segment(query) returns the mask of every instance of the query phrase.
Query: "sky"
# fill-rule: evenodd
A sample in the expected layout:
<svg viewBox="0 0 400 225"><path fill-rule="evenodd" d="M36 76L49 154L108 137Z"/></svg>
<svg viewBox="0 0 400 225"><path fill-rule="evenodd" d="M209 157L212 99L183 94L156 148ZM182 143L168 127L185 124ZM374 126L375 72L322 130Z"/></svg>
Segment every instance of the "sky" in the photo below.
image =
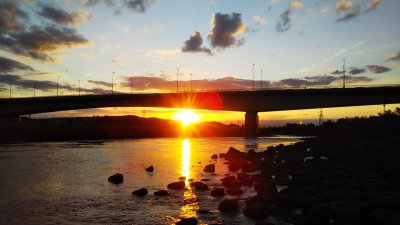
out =
<svg viewBox="0 0 400 225"><path fill-rule="evenodd" d="M396 0L232 0L79 0L40 1L26 0L15 1L1 0L0 5L0 98L6 98L13 97L52 96L61 95L93 94L121 93L166 92L176 92L176 80L178 76L180 92L193 90L252 90L254 79L255 89L308 88L342 87L343 62L346 70L346 87L393 85L400 85L400 1ZM152 109L112 108L81 111L62 112L57 115L132 114L143 115L143 111L147 111L147 116L169 117L170 109ZM294 118L298 120L318 118L319 110L264 113L259 118ZM376 114L383 106L328 110L332 118L347 116ZM204 112L206 118L228 118L232 121L241 120L244 113L212 112Z"/></svg>

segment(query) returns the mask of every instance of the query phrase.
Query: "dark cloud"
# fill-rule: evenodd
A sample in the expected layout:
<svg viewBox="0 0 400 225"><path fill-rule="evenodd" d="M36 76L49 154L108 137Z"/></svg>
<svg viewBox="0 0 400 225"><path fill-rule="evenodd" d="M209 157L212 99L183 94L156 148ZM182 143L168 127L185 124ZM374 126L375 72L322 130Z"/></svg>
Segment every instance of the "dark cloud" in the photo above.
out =
<svg viewBox="0 0 400 225"><path fill-rule="evenodd" d="M26 65L14 60L0 56L0 73L4 73L11 72L19 70L25 70L34 71L33 68L27 65Z"/></svg>
<svg viewBox="0 0 400 225"><path fill-rule="evenodd" d="M36 26L32 26L29 31L19 32L12 32L5 35L0 35L0 48L18 55L24 56L43 61L54 62L54 58L48 54L49 52L80 45L84 45L90 42L81 35L78 34L76 29L64 27L60 28L53 26L46 27L44 28Z"/></svg>
<svg viewBox="0 0 400 225"><path fill-rule="evenodd" d="M338 77L336 76L325 75L322 75L318 76L308 76L304 78L309 81L314 85L328 85L332 83L338 79Z"/></svg>
<svg viewBox="0 0 400 225"><path fill-rule="evenodd" d="M288 30L291 26L291 21L290 16L291 10L292 9L288 8L279 16L279 21L277 22L276 29L279 32L284 32Z"/></svg>
<svg viewBox="0 0 400 225"><path fill-rule="evenodd" d="M387 72L391 70L390 68L384 66L374 65L368 65L366 66L371 72L376 73L383 73Z"/></svg>
<svg viewBox="0 0 400 225"><path fill-rule="evenodd" d="M240 45L244 43L244 39L238 39L234 36L241 33L245 30L245 24L242 22L240 13L232 13L231 15L227 14L217 13L213 15L212 24L212 28L208 36L208 37L211 42L211 46L214 48L225 48L229 47L233 45Z"/></svg>
<svg viewBox="0 0 400 225"><path fill-rule="evenodd" d="M2 0L0 3L0 33L4 32L15 31L19 31L24 29L24 21L20 21L26 19L28 18L28 17L27 13L17 7L19 6L17 5L18 1L14 1Z"/></svg>
<svg viewBox="0 0 400 225"><path fill-rule="evenodd" d="M348 73L352 75L355 75L360 74L365 72L365 69L353 67L349 69Z"/></svg>
<svg viewBox="0 0 400 225"><path fill-rule="evenodd" d="M343 71L336 70L331 73L331 74L338 75L343 74Z"/></svg>
<svg viewBox="0 0 400 225"><path fill-rule="evenodd" d="M365 82L369 82L373 81L373 79L368 77L362 76L346 76L346 83L354 83Z"/></svg>
<svg viewBox="0 0 400 225"><path fill-rule="evenodd" d="M84 21L92 17L92 15L86 12L82 11L75 12L69 13L61 9L49 6L44 6L38 14L48 19L60 24L76 24Z"/></svg>
<svg viewBox="0 0 400 225"><path fill-rule="evenodd" d="M275 83L274 84L275 87L294 87L298 88L299 87L310 86L311 82L307 81L308 80L300 79L290 78L288 79L284 79Z"/></svg>
<svg viewBox="0 0 400 225"><path fill-rule="evenodd" d="M153 3L153 0L125 0L125 4L128 8L137 12L145 12L147 7Z"/></svg>
<svg viewBox="0 0 400 225"><path fill-rule="evenodd" d="M336 9L338 17L336 20L336 22L346 22L360 15L361 11L361 6L359 3L350 1L341 1L336 5ZM339 3L343 3L344 4L339 4Z"/></svg>
<svg viewBox="0 0 400 225"><path fill-rule="evenodd" d="M400 60L400 52L398 53L397 54L393 56L388 58L388 62L389 61L399 62Z"/></svg>
<svg viewBox="0 0 400 225"><path fill-rule="evenodd" d="M47 92L54 92L57 88L57 82L51 81L42 80L38 80L24 79L23 77L16 75L4 74L0 76L0 85L9 85L10 81L14 88L15 87L19 89L23 89L27 90L32 89L35 85L35 89ZM81 87L80 90L81 93L92 94L105 94L110 93L110 90L106 90L98 88L94 88L90 89ZM61 90L65 90L78 93L80 87L66 83L59 83L58 87L60 91Z"/></svg>
<svg viewBox="0 0 400 225"><path fill-rule="evenodd" d="M116 5L116 4L115 0L83 0L82 2L84 6L93 6L99 3L102 3L106 5L107 6L111 7Z"/></svg>
<svg viewBox="0 0 400 225"><path fill-rule="evenodd" d="M203 40L200 33L201 32L195 31L193 35L189 37L189 39L185 41L184 47L182 48L182 52L204 52L210 55L212 55L212 54L211 50L205 47L201 47Z"/></svg>
<svg viewBox="0 0 400 225"><path fill-rule="evenodd" d="M285 88L283 87L300 88L305 86L309 87L312 87L329 86L333 84L337 81L341 81L342 77L326 75L321 75L317 76L310 76L306 77L303 79L295 79L297 78L284 79L273 84L272 86L276 88ZM346 83L371 82L373 79L363 76L346 76Z"/></svg>
<svg viewBox="0 0 400 225"><path fill-rule="evenodd" d="M154 3L154 0L104 0L86 0L81 3L85 6L94 6L100 3L101 3L109 7L114 9L115 14L120 14L121 12L121 8L126 8L136 12L146 12L147 8L152 4Z"/></svg>
<svg viewBox="0 0 400 225"><path fill-rule="evenodd" d="M112 84L107 82L102 81L90 80L86 81L89 83L91 83L97 85L108 87L112 87Z"/></svg>

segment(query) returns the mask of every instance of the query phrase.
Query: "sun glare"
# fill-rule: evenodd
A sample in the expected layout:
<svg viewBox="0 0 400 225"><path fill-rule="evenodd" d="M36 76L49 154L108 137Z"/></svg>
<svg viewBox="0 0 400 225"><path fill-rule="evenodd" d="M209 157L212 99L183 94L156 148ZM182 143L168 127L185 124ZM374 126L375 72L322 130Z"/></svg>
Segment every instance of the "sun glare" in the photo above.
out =
<svg viewBox="0 0 400 225"><path fill-rule="evenodd" d="M184 126L188 125L192 123L199 122L201 118L202 115L194 113L192 110L188 109L187 110L183 110L175 113L174 112L173 119L181 122Z"/></svg>

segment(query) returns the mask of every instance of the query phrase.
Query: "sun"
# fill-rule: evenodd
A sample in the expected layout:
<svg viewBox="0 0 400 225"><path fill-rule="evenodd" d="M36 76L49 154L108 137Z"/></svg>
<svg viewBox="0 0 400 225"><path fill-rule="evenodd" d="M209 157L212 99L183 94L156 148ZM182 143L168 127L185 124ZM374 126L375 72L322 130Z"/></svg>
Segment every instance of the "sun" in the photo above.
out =
<svg viewBox="0 0 400 225"><path fill-rule="evenodd" d="M182 110L173 114L173 119L179 121L185 126L186 126L192 123L199 122L201 118L202 115L194 113L193 111L189 109L184 109L186 110Z"/></svg>

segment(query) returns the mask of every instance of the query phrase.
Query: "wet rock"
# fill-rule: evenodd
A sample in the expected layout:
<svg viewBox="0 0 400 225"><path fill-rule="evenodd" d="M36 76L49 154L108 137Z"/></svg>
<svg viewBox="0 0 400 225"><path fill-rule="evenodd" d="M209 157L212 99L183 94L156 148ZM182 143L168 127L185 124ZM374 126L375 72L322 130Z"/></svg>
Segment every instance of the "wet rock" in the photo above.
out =
<svg viewBox="0 0 400 225"><path fill-rule="evenodd" d="M198 214L210 214L212 213L208 210L204 209L200 209L196 211Z"/></svg>
<svg viewBox="0 0 400 225"><path fill-rule="evenodd" d="M243 194L243 190L234 188L235 189L227 189L227 191L226 191L228 195L234 195L232 196L236 195L240 195Z"/></svg>
<svg viewBox="0 0 400 225"><path fill-rule="evenodd" d="M225 153L219 153L219 158L225 158Z"/></svg>
<svg viewBox="0 0 400 225"><path fill-rule="evenodd" d="M113 175L108 178L108 181L111 183L118 184L123 183L123 176L124 175L117 173Z"/></svg>
<svg viewBox="0 0 400 225"><path fill-rule="evenodd" d="M195 188L195 190L208 190L208 185L202 182L198 182L200 181L196 182L190 183L190 186L194 186Z"/></svg>
<svg viewBox="0 0 400 225"><path fill-rule="evenodd" d="M251 218L256 219L266 218L268 215L268 207L264 204L260 202L252 202L247 204L243 211L243 214L247 217Z"/></svg>
<svg viewBox="0 0 400 225"><path fill-rule="evenodd" d="M207 178L203 178L203 179L200 180L202 181L209 181L211 180Z"/></svg>
<svg viewBox="0 0 400 225"><path fill-rule="evenodd" d="M154 167L152 166L150 166L144 170L148 171L146 172L153 172L154 171Z"/></svg>
<svg viewBox="0 0 400 225"><path fill-rule="evenodd" d="M153 193L155 194L153 195L158 196L167 196L169 194L167 190L160 190Z"/></svg>
<svg viewBox="0 0 400 225"><path fill-rule="evenodd" d="M238 200L234 199L226 199L228 200L223 200L219 205L218 210L223 213L235 213L239 212L239 207Z"/></svg>
<svg viewBox="0 0 400 225"><path fill-rule="evenodd" d="M204 169L205 173L206 172L214 173L215 171L215 164L208 164L210 165L206 165Z"/></svg>
<svg viewBox="0 0 400 225"><path fill-rule="evenodd" d="M136 190L132 192L132 195L143 196L148 194L148 190L146 188L143 188Z"/></svg>
<svg viewBox="0 0 400 225"><path fill-rule="evenodd" d="M187 180L186 179L186 177L184 176L182 176L178 178L178 180L183 181Z"/></svg>
<svg viewBox="0 0 400 225"><path fill-rule="evenodd" d="M178 182L174 182L167 185L167 188L172 189L178 190L180 189L184 189L185 187L185 182L181 181L176 181Z"/></svg>
<svg viewBox="0 0 400 225"><path fill-rule="evenodd" d="M177 222L176 225L197 225L198 221L197 220L195 217L192 217L188 218L184 218Z"/></svg>
<svg viewBox="0 0 400 225"><path fill-rule="evenodd" d="M218 155L216 154L214 154L210 157L213 159L218 159Z"/></svg>
<svg viewBox="0 0 400 225"><path fill-rule="evenodd" d="M225 196L225 189L223 188L214 187L211 192L211 196L216 197L220 197Z"/></svg>

